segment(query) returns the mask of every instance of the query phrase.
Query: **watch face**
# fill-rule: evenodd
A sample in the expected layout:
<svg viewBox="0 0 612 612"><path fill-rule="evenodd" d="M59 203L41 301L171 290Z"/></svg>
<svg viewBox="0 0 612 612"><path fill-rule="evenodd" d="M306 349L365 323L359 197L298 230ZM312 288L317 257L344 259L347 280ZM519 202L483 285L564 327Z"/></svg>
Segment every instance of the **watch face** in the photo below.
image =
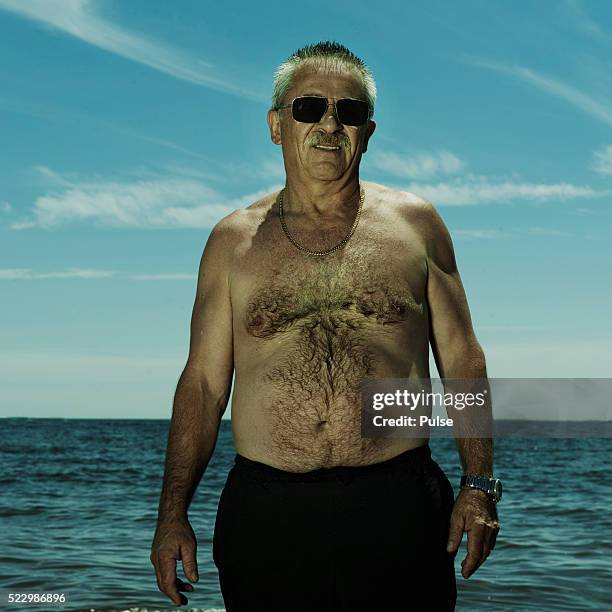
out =
<svg viewBox="0 0 612 612"><path fill-rule="evenodd" d="M497 479L495 481L494 487L494 491L496 496L498 500L501 499L502 495L502 485L501 480Z"/></svg>

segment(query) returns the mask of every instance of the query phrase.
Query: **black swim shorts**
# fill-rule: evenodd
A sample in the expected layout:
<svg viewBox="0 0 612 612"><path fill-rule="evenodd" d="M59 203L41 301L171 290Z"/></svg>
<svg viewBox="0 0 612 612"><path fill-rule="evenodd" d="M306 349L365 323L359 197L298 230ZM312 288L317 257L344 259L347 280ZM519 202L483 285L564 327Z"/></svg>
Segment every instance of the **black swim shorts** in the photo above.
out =
<svg viewBox="0 0 612 612"><path fill-rule="evenodd" d="M213 555L227 612L363 612L445 611L454 609L456 598L454 556L446 552L450 516L454 502L454 493L449 480L432 457L427 443L384 462L366 466L325 468L303 473L288 472L236 455L220 498L213 539Z"/></svg>

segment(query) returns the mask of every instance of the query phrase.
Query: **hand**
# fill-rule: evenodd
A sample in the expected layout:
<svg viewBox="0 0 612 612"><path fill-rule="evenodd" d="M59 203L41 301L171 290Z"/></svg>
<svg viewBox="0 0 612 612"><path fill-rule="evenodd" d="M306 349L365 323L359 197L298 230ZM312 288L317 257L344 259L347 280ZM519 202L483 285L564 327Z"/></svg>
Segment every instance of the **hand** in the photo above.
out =
<svg viewBox="0 0 612 612"><path fill-rule="evenodd" d="M159 522L157 527L152 545L150 560L155 568L158 587L165 594L177 605L183 605L188 603L187 598L178 591L186 591L190 592L194 590L193 586L176 577L176 561L181 558L183 571L188 579L193 582L198 582L198 574L196 554L197 546L195 535L187 519L178 520L164 521Z"/></svg>
<svg viewBox="0 0 612 612"><path fill-rule="evenodd" d="M484 491L473 489L461 489L455 502L450 521L450 527L447 551L452 554L456 553L463 536L463 532L467 531L467 544L468 554L462 562L461 574L466 579L470 577L486 559L495 546L496 538L500 528L495 503Z"/></svg>

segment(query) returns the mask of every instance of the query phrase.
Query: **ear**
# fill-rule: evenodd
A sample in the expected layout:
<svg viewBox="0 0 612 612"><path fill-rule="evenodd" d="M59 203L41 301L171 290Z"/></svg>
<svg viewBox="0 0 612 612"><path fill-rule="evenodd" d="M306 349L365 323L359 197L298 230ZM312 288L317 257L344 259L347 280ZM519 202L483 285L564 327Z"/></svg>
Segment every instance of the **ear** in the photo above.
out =
<svg viewBox="0 0 612 612"><path fill-rule="evenodd" d="M282 143L281 134L281 128L280 115L278 111L274 110L268 110L267 120L270 131L271 139L273 143L279 145Z"/></svg>
<svg viewBox="0 0 612 612"><path fill-rule="evenodd" d="M362 154L366 152L369 139L374 132L376 128L376 124L374 120L369 120L369 123L366 129L366 134L365 134L363 147Z"/></svg>

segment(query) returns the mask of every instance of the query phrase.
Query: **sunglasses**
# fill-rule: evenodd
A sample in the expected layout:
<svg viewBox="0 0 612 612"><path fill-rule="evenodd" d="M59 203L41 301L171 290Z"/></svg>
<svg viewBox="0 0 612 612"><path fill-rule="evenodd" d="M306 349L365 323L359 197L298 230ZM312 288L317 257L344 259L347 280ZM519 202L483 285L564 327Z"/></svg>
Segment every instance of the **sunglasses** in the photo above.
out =
<svg viewBox="0 0 612 612"><path fill-rule="evenodd" d="M329 105L328 99L324 97L314 96L302 96L294 99L292 104L279 107L278 110L291 107L293 117L296 121L304 123L318 123L322 118L326 112ZM341 99L333 99L335 108L335 114L341 124L352 126L360 126L366 123L370 116L370 107L366 101L349 98L343 98Z"/></svg>

